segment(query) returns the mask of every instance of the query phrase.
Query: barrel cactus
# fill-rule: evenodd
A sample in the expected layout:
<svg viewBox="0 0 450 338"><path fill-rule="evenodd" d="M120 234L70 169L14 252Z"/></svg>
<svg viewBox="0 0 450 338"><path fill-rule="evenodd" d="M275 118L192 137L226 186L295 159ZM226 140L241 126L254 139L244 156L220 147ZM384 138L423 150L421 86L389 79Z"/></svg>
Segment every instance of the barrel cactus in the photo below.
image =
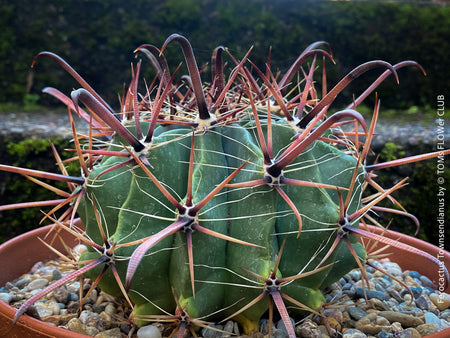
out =
<svg viewBox="0 0 450 338"><path fill-rule="evenodd" d="M313 312L320 316L320 307L325 302L321 290L354 268L366 264L366 250L360 238L372 239L409 250L413 249L364 230L365 216L387 197L395 204L400 205L390 194L404 185L405 180L386 190L377 184L373 172L383 168L442 155L435 153L379 164L370 164L366 161L379 110L379 101L376 106L369 126L356 107L390 74L397 78L396 69L406 66L421 67L411 60L392 65L383 61L368 62L354 69L329 91L326 86L325 61L333 59L327 42L319 42L309 45L280 80L271 71L269 62L264 72L247 60L249 52L239 62L222 47L215 48L211 62L212 82L203 85L190 43L183 36L171 35L160 50L153 45L142 45L135 52L148 58L158 74L144 94L138 94L141 61L132 70L132 80L122 99L120 113L116 113L62 58L49 52L42 52L34 60L49 56L66 69L82 86L68 97L52 87L43 90L68 105L70 115L74 112L87 121L90 127L88 137L77 135L74 128L74 149L81 166L81 177L68 176L61 164L62 175L2 165L0 169L30 176L67 181L70 193L60 193L64 199L39 203L56 206L45 215L54 221L56 230L70 231L89 247L80 258L78 270L29 299L17 312L16 321L33 302L60 285L83 274L108 293L125 298L133 308L132 317L137 326L166 317L177 318L181 337L185 329L204 324L201 319L218 321L235 318L247 333L257 330L260 317L275 305L291 336L296 336L287 312ZM354 79L372 68L384 68L384 72L364 93L343 110L329 114L328 109L338 94ZM175 84L177 71L172 75L162 52L171 42L179 42L190 74ZM321 94L315 89L316 57L323 57ZM235 66L225 78L223 59L227 54ZM415 250L415 254L427 256L432 264L439 264L435 257ZM53 216L57 210L66 210L60 217ZM366 187L372 187L377 193L368 194ZM302 67L306 60L311 61L306 70ZM391 210L415 218L404 211Z"/></svg>

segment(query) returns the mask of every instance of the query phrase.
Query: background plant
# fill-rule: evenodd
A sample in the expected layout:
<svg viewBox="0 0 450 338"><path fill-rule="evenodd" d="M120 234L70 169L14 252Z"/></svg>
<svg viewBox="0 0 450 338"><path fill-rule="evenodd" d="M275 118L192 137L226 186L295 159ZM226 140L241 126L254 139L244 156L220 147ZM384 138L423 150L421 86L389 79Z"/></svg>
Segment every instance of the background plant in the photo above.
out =
<svg viewBox="0 0 450 338"><path fill-rule="evenodd" d="M39 94L40 88L50 83L62 89L70 90L75 85L58 70L51 71L52 65L45 63L40 64L32 82L27 82L30 57L44 49L53 51L77 65L89 83L95 83L98 91L112 104L116 103L117 94L128 77L127 65L134 55L125 53L148 40L162 46L164 38L175 31L187 36L194 45L203 46L196 54L200 65L209 61L209 51L221 44L226 46L238 56L242 56L250 45L255 44L251 60L262 68L270 45L273 50L273 68L285 72L303 47L314 41L325 40L333 46L337 64L335 68L329 70L329 79L335 84L341 75L365 61L376 59L389 60L394 63L409 59L418 61L427 71L428 77L417 78L413 72L401 70L402 86L386 83L378 89L387 107L404 109L414 105L422 108L434 105L436 92L445 93L449 91L446 66L444 62L449 45L450 19L450 6L428 2L408 3L295 1L289 0L277 1L253 0L244 2L238 1L134 1L129 7L120 1L33 1L1 1L0 73L3 79L0 85L0 102L21 102L26 93ZM364 88L372 79L366 78L357 82L353 88ZM347 102L355 91L345 90L341 102ZM176 62L177 54L168 50L167 57L170 62Z"/></svg>

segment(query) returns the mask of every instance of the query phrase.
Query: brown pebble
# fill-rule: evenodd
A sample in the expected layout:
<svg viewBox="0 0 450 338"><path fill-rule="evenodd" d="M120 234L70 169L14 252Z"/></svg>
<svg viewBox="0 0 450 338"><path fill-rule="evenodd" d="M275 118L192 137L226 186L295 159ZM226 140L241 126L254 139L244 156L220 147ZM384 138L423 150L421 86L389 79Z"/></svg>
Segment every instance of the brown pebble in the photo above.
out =
<svg viewBox="0 0 450 338"><path fill-rule="evenodd" d="M80 305L79 301L71 301L67 304L66 308L69 313L76 313L80 307Z"/></svg>
<svg viewBox="0 0 450 338"><path fill-rule="evenodd" d="M376 335L380 332L384 330L386 330L387 327L378 325L376 324L372 324L358 325L358 323L357 321L356 329L366 334L371 335Z"/></svg>
<svg viewBox="0 0 450 338"><path fill-rule="evenodd" d="M390 327L390 323L383 318L376 315L376 313L369 313L368 315L362 318L356 322L355 327L358 330L366 334L371 335L376 335L382 331L389 331Z"/></svg>
<svg viewBox="0 0 450 338"><path fill-rule="evenodd" d="M345 328L350 328L355 326L356 321L352 320L352 319L347 311L344 311L342 314L343 318L343 322L342 320L343 326Z"/></svg>
<svg viewBox="0 0 450 338"><path fill-rule="evenodd" d="M66 328L71 331L82 334L88 334L87 329L87 328L78 318L74 318L70 320L67 325Z"/></svg>
<svg viewBox="0 0 450 338"><path fill-rule="evenodd" d="M429 323L431 324L423 324L416 327L416 329L421 335L423 337L430 335L437 332L438 331L435 324Z"/></svg>
<svg viewBox="0 0 450 338"><path fill-rule="evenodd" d="M372 306L374 309L382 311L388 311L389 309L389 308L384 302L379 299L375 298L371 298L373 299L368 300L368 304Z"/></svg>
<svg viewBox="0 0 450 338"><path fill-rule="evenodd" d="M121 332L119 328L116 328L108 330L98 333L96 336L95 334L95 338L122 338L122 336Z"/></svg>
<svg viewBox="0 0 450 338"><path fill-rule="evenodd" d="M66 325L71 319L78 317L78 314L76 313L67 313L69 314L61 315L60 317L61 323L62 325Z"/></svg>
<svg viewBox="0 0 450 338"><path fill-rule="evenodd" d="M107 304L104 311L109 315L112 316L117 312L116 308L113 303L107 303Z"/></svg>
<svg viewBox="0 0 450 338"><path fill-rule="evenodd" d="M109 329L111 325L112 320L110 315L104 311L100 313L100 315L103 319L105 329Z"/></svg>
<svg viewBox="0 0 450 338"><path fill-rule="evenodd" d="M88 335L91 336L95 337L101 330L97 329L96 327L88 326L87 325L86 330Z"/></svg>
<svg viewBox="0 0 450 338"><path fill-rule="evenodd" d="M50 323L56 326L61 325L62 321L61 320L61 316L59 315L50 315L52 316L47 316L40 319L45 322Z"/></svg>
<svg viewBox="0 0 450 338"><path fill-rule="evenodd" d="M379 315L385 318L390 322L398 322L404 327L415 327L424 323L422 320L412 315L410 315L398 312L390 311L381 311L380 310Z"/></svg>
<svg viewBox="0 0 450 338"><path fill-rule="evenodd" d="M321 338L322 336L321 332L316 323L309 319L306 319L306 320L295 328L295 332L298 337L305 338L309 337L314 338Z"/></svg>
<svg viewBox="0 0 450 338"><path fill-rule="evenodd" d="M336 330L336 331L340 332L342 327L341 328L341 324L334 318L333 317L329 317L328 319L328 323L332 329Z"/></svg>
<svg viewBox="0 0 450 338"><path fill-rule="evenodd" d="M423 287L418 283L410 276L406 276L404 279L404 281L408 286L413 287Z"/></svg>
<svg viewBox="0 0 450 338"><path fill-rule="evenodd" d="M375 322L375 324L382 326L389 326L390 324L390 323L386 318L379 316L378 316Z"/></svg>

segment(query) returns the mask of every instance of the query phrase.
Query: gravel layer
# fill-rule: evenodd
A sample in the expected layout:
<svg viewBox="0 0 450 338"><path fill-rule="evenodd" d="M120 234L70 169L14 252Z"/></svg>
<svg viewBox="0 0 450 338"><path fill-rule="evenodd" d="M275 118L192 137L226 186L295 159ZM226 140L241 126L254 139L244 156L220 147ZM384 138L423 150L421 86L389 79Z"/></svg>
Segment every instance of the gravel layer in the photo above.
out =
<svg viewBox="0 0 450 338"><path fill-rule="evenodd" d="M353 270L323 292L328 303L323 307L322 312L327 318L328 329L324 322L312 314L303 318L290 318L295 324L296 337L315 338L323 338L330 337L330 328L336 337L353 338L373 337L382 338L392 338L423 337L450 327L450 295L438 292L436 286L426 277L414 271L402 271L395 262L373 262L410 287L411 293L398 282L371 267L366 268L366 273L369 279L370 289L362 282L360 270ZM70 285L62 286L35 303L26 313L53 325L60 326L72 331L100 338L111 337L125 337L156 338L169 336L174 328L166 324L155 323L139 329L133 326L127 318L131 310L122 302L96 288L85 300L80 311L80 281L74 281ZM44 263L37 262L30 272L0 287L0 299L18 309L24 301L46 286L73 271L73 266L58 260ZM241 329L236 322L230 321L221 325L212 325L212 329L201 329L197 335L207 338L227 337L242 334ZM277 319L272 330L272 336L281 338L288 337L283 323ZM262 319L260 323L260 332L251 336L261 338L268 335L268 319ZM84 280L83 289L85 293L90 287L90 280ZM223 331L231 333L226 335Z"/></svg>

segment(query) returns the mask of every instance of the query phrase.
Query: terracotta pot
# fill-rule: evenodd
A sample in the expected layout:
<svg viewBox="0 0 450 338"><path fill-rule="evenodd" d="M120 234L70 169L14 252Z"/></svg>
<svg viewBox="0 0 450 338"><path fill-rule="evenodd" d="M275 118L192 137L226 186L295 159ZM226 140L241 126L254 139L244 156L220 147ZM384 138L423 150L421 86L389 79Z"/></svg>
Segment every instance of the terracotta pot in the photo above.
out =
<svg viewBox="0 0 450 338"><path fill-rule="evenodd" d="M1 268L0 285L13 280L30 270L35 262L54 258L55 254L44 246L37 238L44 238L50 228L48 226L24 234L0 245L0 264ZM53 337L82 338L86 336L55 327L25 315L24 314L15 325L11 324L16 310L0 301L0 337L18 337L22 338L29 337ZM394 247L390 247L386 252L392 252L391 260L396 261L404 270L414 270L428 277L439 286L439 273L438 269L420 256L405 252ZM390 230L385 236L410 245L436 256L440 253L439 248L423 241ZM450 328L427 337L431 338L441 338L450 337ZM450 265L450 253L443 250L441 260L448 268ZM67 233L63 233L62 236L67 244L76 244L75 239ZM54 244L58 250L63 251L62 244L58 240ZM381 233L380 229L371 226L371 231ZM450 285L445 291L450 294Z"/></svg>
<svg viewBox="0 0 450 338"><path fill-rule="evenodd" d="M48 232L51 226L47 226L23 234L12 239L0 245L0 264L1 268L0 277L0 286L21 276L22 274L27 273L36 262L43 261L55 258L55 254L38 240L38 238L43 239ZM12 323L16 310L0 300L0 337L41 338L45 337L78 338L86 338L87 336L56 327L26 315L22 315L14 326ZM67 244L73 246L79 243L67 232L62 232L61 236ZM54 246L63 253L65 251L61 241L55 241Z"/></svg>

